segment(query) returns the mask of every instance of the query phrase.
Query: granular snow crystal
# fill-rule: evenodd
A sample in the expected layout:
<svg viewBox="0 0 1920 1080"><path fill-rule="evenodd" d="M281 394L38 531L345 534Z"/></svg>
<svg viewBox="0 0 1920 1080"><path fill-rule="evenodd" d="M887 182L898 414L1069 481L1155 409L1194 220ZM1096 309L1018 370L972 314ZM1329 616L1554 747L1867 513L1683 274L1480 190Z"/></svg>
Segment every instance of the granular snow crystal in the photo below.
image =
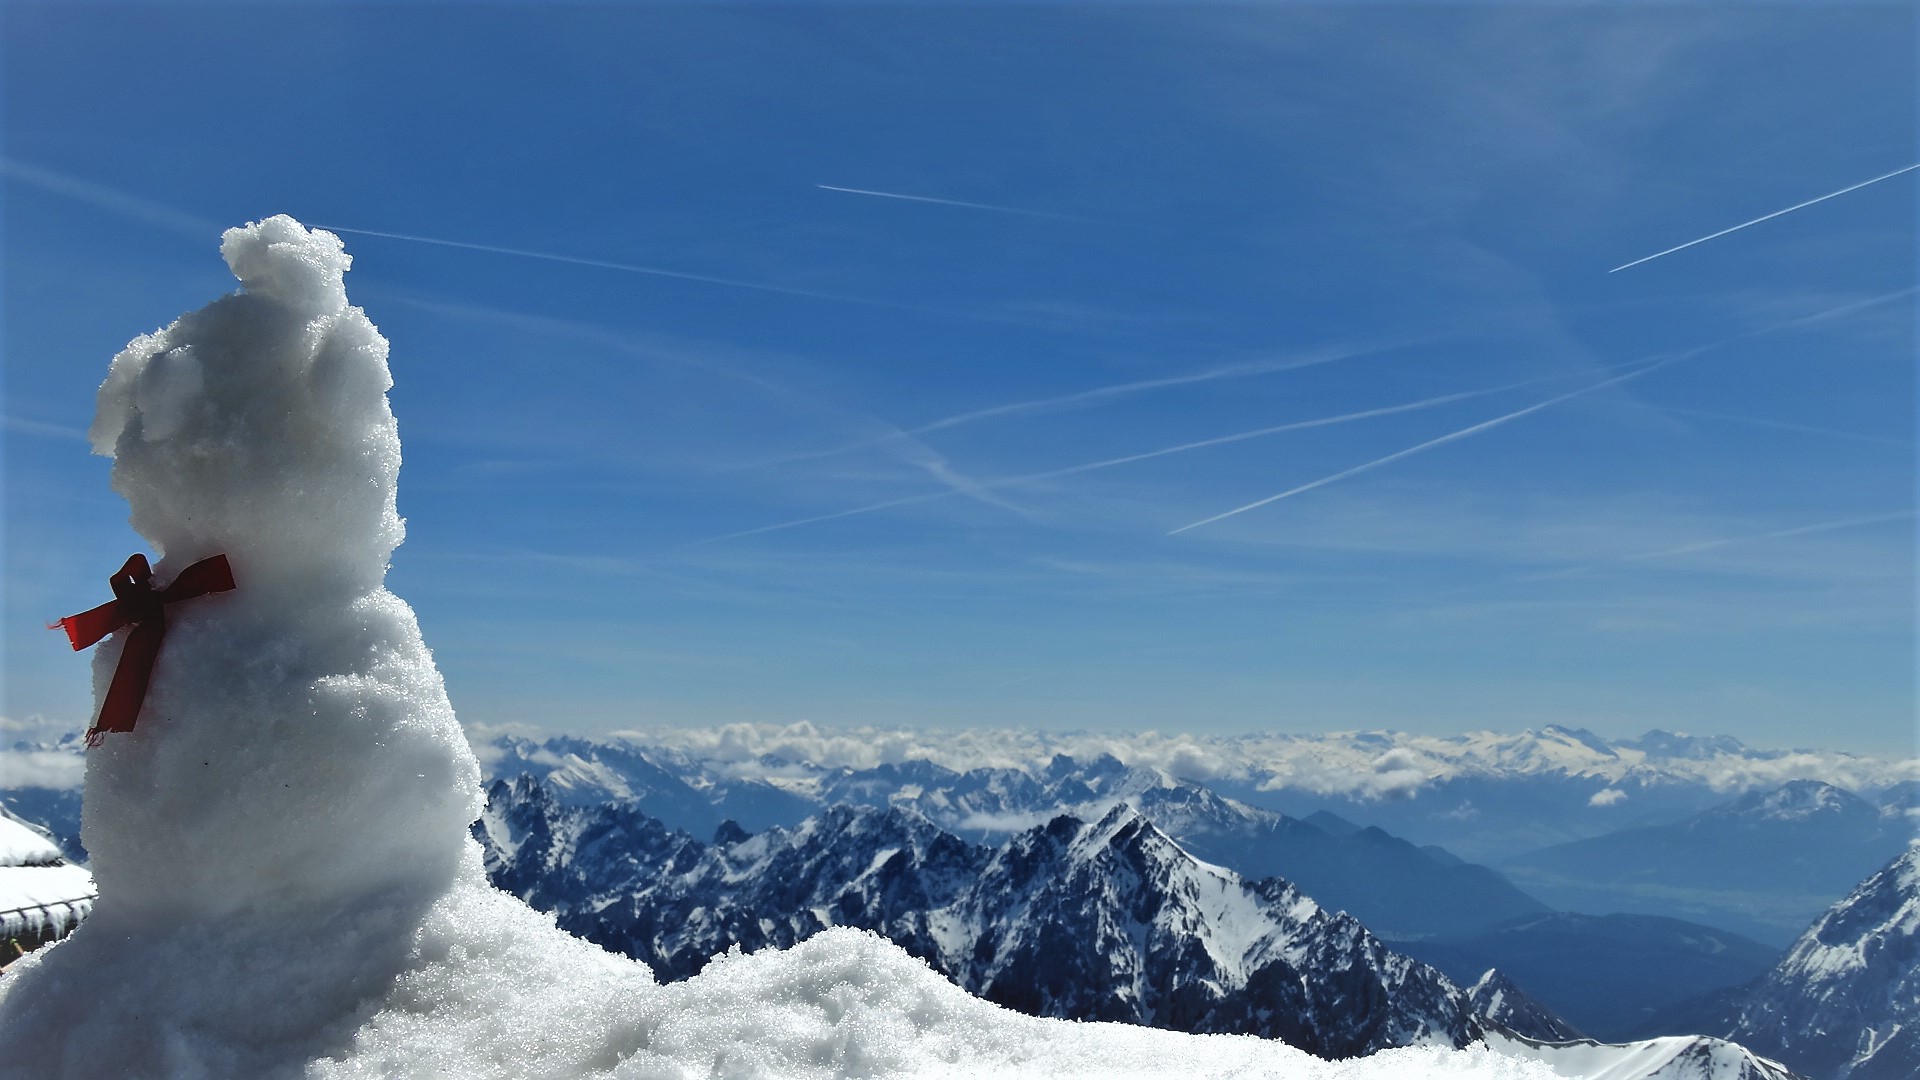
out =
<svg viewBox="0 0 1920 1080"><path fill-rule="evenodd" d="M1476 1049L1413 1048L1348 1062L1321 1062L1277 1042L1027 1018L972 998L888 942L858 931L828 931L789 951L725 957L688 982L659 986L645 966L559 932L549 919L488 885L468 827L482 809L478 770L410 608L383 586L388 559L404 535L395 500L401 446L388 401L387 343L343 288L350 261L337 237L281 216L226 232L221 251L243 288L134 342L111 362L90 436L156 555L157 583L205 556L227 554L237 588L169 607L167 635L136 730L109 734L88 754L83 833L99 895L90 918L69 937L22 960L0 978L0 1077L41 1079L359 1078L998 1076L1549 1077L1544 1067ZM95 694L104 693L122 648L123 633L97 647Z"/></svg>

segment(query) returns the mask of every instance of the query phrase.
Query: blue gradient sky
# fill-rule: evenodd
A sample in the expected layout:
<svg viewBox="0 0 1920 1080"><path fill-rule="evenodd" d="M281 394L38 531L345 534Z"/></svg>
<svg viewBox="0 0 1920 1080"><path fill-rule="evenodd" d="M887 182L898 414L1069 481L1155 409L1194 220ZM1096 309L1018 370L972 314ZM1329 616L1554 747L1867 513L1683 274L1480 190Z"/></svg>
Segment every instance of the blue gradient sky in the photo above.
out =
<svg viewBox="0 0 1920 1080"><path fill-rule="evenodd" d="M415 605L463 719L576 729L749 720L1227 731L1583 725L1609 735L1662 727L1897 754L1914 750L1915 172L1613 274L1628 261L1916 162L1915 12L1908 6L941 7L8 7L4 8L5 716L85 725L87 666L42 625L105 597L105 577L140 543L81 436L108 359L129 339L233 287L216 253L218 228L282 211L315 223L555 256L547 258L351 233L349 291L392 341L408 535L390 584ZM1566 401L1233 516L1184 527L1578 390ZM1213 444L1223 436L1379 410L1379 414Z"/></svg>

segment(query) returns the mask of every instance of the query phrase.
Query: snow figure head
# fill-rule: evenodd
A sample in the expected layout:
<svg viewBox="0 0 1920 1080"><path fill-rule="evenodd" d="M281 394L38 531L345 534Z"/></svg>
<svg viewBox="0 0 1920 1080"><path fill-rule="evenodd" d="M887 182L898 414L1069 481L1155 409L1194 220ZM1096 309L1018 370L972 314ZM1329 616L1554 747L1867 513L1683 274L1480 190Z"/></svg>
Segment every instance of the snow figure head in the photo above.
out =
<svg viewBox="0 0 1920 1080"><path fill-rule="evenodd" d="M404 532L395 507L400 442L388 402L387 344L361 309L348 306L342 278L350 263L338 237L280 216L226 232L221 251L243 288L134 342L112 362L91 434L97 452L113 457L113 484L131 505L131 522L160 552L155 579L163 583L195 560L223 552L232 564L236 590L169 606L167 635L136 731L111 735L90 754L84 834L102 894L98 918L328 907L339 899L449 881L464 853L465 829L479 809L478 772L409 608L382 587L387 563ZM118 660L118 640L103 643L95 664L96 690L103 690Z"/></svg>
<svg viewBox="0 0 1920 1080"><path fill-rule="evenodd" d="M391 385L385 341L360 309L347 306L343 277L351 262L337 237L282 216L226 232L221 252L244 289L130 344L111 364L90 435L97 452L114 458L113 485L132 505L132 524L179 566L222 550L251 590L292 588L309 595L317 585L358 593L380 587L388 558L404 535L395 500L400 451L396 425L384 395Z"/></svg>

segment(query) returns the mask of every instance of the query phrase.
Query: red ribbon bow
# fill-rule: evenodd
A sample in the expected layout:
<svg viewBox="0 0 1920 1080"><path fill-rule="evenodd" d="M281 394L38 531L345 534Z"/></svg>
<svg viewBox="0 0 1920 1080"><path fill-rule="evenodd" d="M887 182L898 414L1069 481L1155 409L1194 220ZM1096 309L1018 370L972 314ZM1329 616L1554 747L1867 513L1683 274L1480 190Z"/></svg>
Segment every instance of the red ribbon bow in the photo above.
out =
<svg viewBox="0 0 1920 1080"><path fill-rule="evenodd" d="M167 604L236 588L226 556L216 555L190 565L162 590L151 585L151 570L145 555L135 553L109 581L116 598L93 609L61 620L57 625L65 630L75 652L90 646L116 630L133 624L96 724L87 732L87 745L98 746L106 732L132 731L142 706L166 627L164 608Z"/></svg>

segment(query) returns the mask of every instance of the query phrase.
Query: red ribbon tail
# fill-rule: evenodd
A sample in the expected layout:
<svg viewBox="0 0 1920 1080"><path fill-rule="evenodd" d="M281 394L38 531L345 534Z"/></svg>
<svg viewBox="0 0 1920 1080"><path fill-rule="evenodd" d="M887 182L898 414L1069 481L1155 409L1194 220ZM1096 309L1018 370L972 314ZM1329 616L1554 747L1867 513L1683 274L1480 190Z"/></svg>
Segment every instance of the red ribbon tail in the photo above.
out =
<svg viewBox="0 0 1920 1080"><path fill-rule="evenodd" d="M164 633L164 621L155 617L139 624L129 634L102 707L95 731L123 732L132 730L143 704Z"/></svg>
<svg viewBox="0 0 1920 1080"><path fill-rule="evenodd" d="M54 625L65 631L74 650L79 651L92 645L125 624L120 602L116 599L82 613L64 618Z"/></svg>
<svg viewBox="0 0 1920 1080"><path fill-rule="evenodd" d="M195 562L183 570L160 595L164 603L193 598L211 593L229 591L236 587L227 557L223 553Z"/></svg>

